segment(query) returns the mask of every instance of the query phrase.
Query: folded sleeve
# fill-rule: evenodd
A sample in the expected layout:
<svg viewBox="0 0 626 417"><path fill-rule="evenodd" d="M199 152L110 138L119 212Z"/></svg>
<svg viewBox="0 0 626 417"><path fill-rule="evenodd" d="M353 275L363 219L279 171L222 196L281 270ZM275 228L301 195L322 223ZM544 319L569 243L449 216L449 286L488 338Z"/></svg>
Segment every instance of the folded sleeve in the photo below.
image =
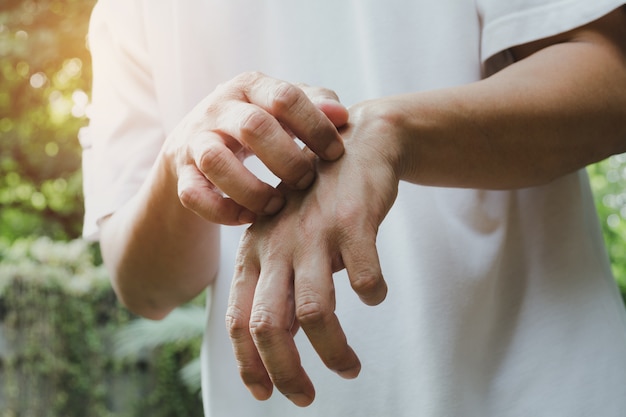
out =
<svg viewBox="0 0 626 417"><path fill-rule="evenodd" d="M81 131L79 138L83 152L83 186L85 198L85 212L83 236L88 239L98 239L98 221L115 211L135 194L145 179L163 143L164 136L150 68L150 55L144 39L141 8L141 3L130 0L120 1L99 0L92 13L88 37L92 56L93 74L92 99L89 110L89 125Z"/></svg>
<svg viewBox="0 0 626 417"><path fill-rule="evenodd" d="M603 16L625 4L622 0L556 0L552 1L540 0L476 0L482 21L481 58L483 62L515 46L556 35L577 28L593 21Z"/></svg>

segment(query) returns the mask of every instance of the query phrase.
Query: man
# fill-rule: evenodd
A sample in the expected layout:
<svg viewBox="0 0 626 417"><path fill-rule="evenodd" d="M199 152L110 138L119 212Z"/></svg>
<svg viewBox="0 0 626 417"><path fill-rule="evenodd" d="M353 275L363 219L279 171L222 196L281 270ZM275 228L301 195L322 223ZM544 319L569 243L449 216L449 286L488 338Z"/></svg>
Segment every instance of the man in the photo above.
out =
<svg viewBox="0 0 626 417"><path fill-rule="evenodd" d="M94 13L90 38L94 59L93 119L85 137L86 235L95 235L100 224L103 255L119 297L131 310L157 319L209 286L209 318L203 352L203 393L207 416L353 415L496 416L537 415L556 416L591 415L618 416L626 408L626 318L607 263L584 170L585 165L626 150L626 18L622 2L451 1L417 2L255 2L99 2ZM260 161L284 182L276 189ZM236 251L243 224L253 222ZM292 139L296 136L310 148L300 151ZM243 393L237 371L255 398ZM297 406L278 395L270 396L274 385ZM332 375L320 362L349 380Z"/></svg>

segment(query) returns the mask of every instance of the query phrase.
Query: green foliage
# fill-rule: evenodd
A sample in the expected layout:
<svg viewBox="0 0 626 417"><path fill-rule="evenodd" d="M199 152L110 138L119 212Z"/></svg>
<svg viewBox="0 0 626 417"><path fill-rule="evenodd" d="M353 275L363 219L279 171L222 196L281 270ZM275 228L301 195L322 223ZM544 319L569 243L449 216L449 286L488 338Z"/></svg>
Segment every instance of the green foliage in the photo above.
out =
<svg viewBox="0 0 626 417"><path fill-rule="evenodd" d="M0 235L10 240L23 236L48 235L60 240L78 237L81 229L82 201L80 167L80 149L77 138L79 129L86 123L85 114L90 89L91 67L86 42L87 27L94 0L49 0L41 1L3 0L0 9L0 170Z"/></svg>
<svg viewBox="0 0 626 417"><path fill-rule="evenodd" d="M179 374L182 362L188 362L198 355L197 349L186 346L182 348L177 344L165 344L159 349L156 361L159 365L156 374L157 388L150 393L144 406L152 417L172 417L176 416L203 417L202 402L198 391L193 393L180 381ZM146 411L137 415L148 415Z"/></svg>
<svg viewBox="0 0 626 417"><path fill-rule="evenodd" d="M594 193L595 202L602 227L604 238L609 252L613 273L622 293L624 300L626 300L626 154L611 156L606 160L588 167L588 171Z"/></svg>
<svg viewBox="0 0 626 417"><path fill-rule="evenodd" d="M91 79L91 64L86 42L87 25L95 0L3 0L0 6L0 207L0 324L17 348L2 364L0 382L7 381L4 394L0 391L0 408L2 417L13 415L106 416L121 409L141 415L177 416L200 415L197 380L198 356L201 334L190 340L160 341L134 362L111 356L113 333L130 318L130 314L117 304L103 268L98 265L99 252L83 242L72 240L81 234L83 210L81 169L80 130L85 124ZM129 396L128 392L104 382L121 378L118 372L129 372L136 367L133 363L143 363L144 371L153 374L148 387L140 375L130 392L144 391L128 401L135 403L131 408L109 398ZM70 242L64 244L46 239L35 239L39 235ZM185 375L178 374L183 364L187 364ZM180 381L183 375L191 389Z"/></svg>
<svg viewBox="0 0 626 417"><path fill-rule="evenodd" d="M0 295L5 313L2 322L7 345L11 348L6 351L3 381L5 391L3 408L17 415L58 416L105 416L105 387L103 383L106 369L109 365L103 342L109 324L128 321L128 314L118 307L103 268L94 266L90 249L84 241L76 241L65 244L53 242L46 238L35 240L21 240L2 248L0 268Z"/></svg>
<svg viewBox="0 0 626 417"><path fill-rule="evenodd" d="M0 0L0 417L31 416L131 417L149 415L157 417L200 416L198 353L204 322L200 309L179 310L163 322L135 321L128 311L118 305L94 247L75 239L80 235L83 212L79 136L84 125L91 80L91 64L86 44L87 25L94 0ZM626 300L626 155L620 155L589 167L596 202L616 279ZM3 352L3 343L14 347ZM68 241L63 243L37 236ZM111 355L115 347L120 355Z"/></svg>
<svg viewBox="0 0 626 417"><path fill-rule="evenodd" d="M135 317L118 304L103 266L96 265L94 248L84 241L57 242L44 238L19 240L10 245L0 242L0 417L19 416L58 417L130 417L150 415L162 417L201 416L201 403L197 391L190 391L180 379L180 367L198 357L200 342L198 336L174 341L155 349L154 344L132 360L123 360L113 354L115 334ZM142 336L127 333L128 340Z"/></svg>
<svg viewBox="0 0 626 417"><path fill-rule="evenodd" d="M180 378L192 392L200 392L200 367L198 359L200 352L200 347L205 326L205 309L199 305L189 305L173 310L164 320L157 322L145 319L137 319L125 326L116 334L115 343L115 354L120 358L138 357L142 352L152 350L162 346L172 345L177 346L184 346L191 352L191 360L180 372Z"/></svg>

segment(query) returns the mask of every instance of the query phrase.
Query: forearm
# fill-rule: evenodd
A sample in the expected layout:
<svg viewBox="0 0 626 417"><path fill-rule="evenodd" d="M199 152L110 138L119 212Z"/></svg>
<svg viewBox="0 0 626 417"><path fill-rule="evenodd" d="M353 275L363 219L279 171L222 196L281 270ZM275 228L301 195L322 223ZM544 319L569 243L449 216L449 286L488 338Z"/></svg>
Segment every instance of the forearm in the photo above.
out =
<svg viewBox="0 0 626 417"><path fill-rule="evenodd" d="M204 220L181 205L177 195L176 183L164 166L157 164L139 193L126 205L105 220L102 229L101 244L104 262L110 272L113 286L121 302L137 314L154 319L161 319L174 308L198 295L211 281L217 272L219 257L219 226Z"/></svg>
<svg viewBox="0 0 626 417"><path fill-rule="evenodd" d="M595 40L562 42L542 49L485 80L473 84L444 90L413 94L385 99L376 111L385 124L395 128L391 159L398 167L398 176L407 181L428 185L499 189L540 185L613 154L626 151L626 67L624 55L616 48L611 48Z"/></svg>

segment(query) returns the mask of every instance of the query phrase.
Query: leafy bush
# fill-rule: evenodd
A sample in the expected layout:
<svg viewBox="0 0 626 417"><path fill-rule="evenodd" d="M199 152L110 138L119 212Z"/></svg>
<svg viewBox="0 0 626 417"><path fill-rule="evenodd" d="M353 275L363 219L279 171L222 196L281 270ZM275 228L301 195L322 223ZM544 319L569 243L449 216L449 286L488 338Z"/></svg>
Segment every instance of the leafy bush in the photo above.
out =
<svg viewBox="0 0 626 417"><path fill-rule="evenodd" d="M175 411L174 415L187 416L201 416L197 407L201 387L200 364L200 351L205 323L205 309L198 305L189 305L172 311L165 319L157 322L141 318L135 320L123 327L116 333L114 351L117 357L125 359L140 357L146 351L157 351L160 372L156 375L160 380L159 388L149 395L147 400L150 405L157 405L164 401ZM159 408L152 417L168 416L168 411ZM202 296L196 301L202 303ZM178 377L172 379L173 374ZM195 399L189 395L196 395Z"/></svg>
<svg viewBox="0 0 626 417"><path fill-rule="evenodd" d="M188 364L180 370L181 379L192 392L199 392L201 387L200 365L199 360L200 348L205 326L205 309L198 305L190 305L173 310L163 321L154 321L146 319L137 319L125 326L115 336L115 355L121 358L131 358L140 356L142 352L149 351L168 344L175 345L181 344L193 347L193 355Z"/></svg>
<svg viewBox="0 0 626 417"><path fill-rule="evenodd" d="M0 244L0 416L73 417L129 417L150 415L159 417L202 416L201 403L196 391L190 391L181 380L179 369L197 356L200 342L196 340L169 342L158 348L151 347L132 360L123 360L114 355L114 335L134 317L117 302L104 269L94 263L95 249L84 241L56 242L46 238L17 240L13 245ZM131 341L134 334L127 332L127 336Z"/></svg>

